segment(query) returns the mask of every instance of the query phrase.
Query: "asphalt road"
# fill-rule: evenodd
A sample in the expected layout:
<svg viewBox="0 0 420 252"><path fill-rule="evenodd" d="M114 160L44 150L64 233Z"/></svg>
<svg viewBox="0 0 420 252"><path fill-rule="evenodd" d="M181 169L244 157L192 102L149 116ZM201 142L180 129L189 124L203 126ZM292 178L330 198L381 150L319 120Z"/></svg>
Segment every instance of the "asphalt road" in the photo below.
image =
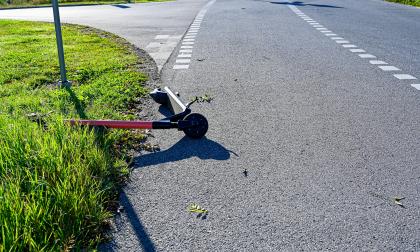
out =
<svg viewBox="0 0 420 252"><path fill-rule="evenodd" d="M197 18L162 70L162 83L180 92L184 101L206 94L214 98L212 102L193 105L193 110L206 115L211 126L206 138L198 141L184 138L183 133L175 131L154 131L153 142L160 145L161 152L139 154L130 182L120 197L125 210L117 219L113 242L101 250L135 251L420 251L420 91L415 84L420 84L420 9L374 0L330 0L291 2L248 0L218 0L212 4L204 6L204 2L191 1L185 7L189 14L175 35L182 34L198 12ZM117 20L120 28L99 27L116 33L136 42L130 36L141 37L153 32L154 27L135 30L131 21ZM204 220L186 209L193 202L210 211ZM395 197L402 197L403 207L395 203ZM124 25L130 26L124 34L120 31ZM147 46L154 41L150 40L138 46ZM166 11L156 6L155 12ZM104 16L101 23L109 20Z"/></svg>
<svg viewBox="0 0 420 252"><path fill-rule="evenodd" d="M199 9L205 4L206 0L177 0L179 1L132 4L101 5L97 6L66 6L60 8L61 22L68 23L86 25L107 31L118 35L126 39L138 47L144 49L155 61L159 71L166 62L177 45ZM0 19L11 19L41 21L53 22L53 16L52 7L47 8L23 9L0 10Z"/></svg>
<svg viewBox="0 0 420 252"><path fill-rule="evenodd" d="M420 9L371 0L313 1L292 4L251 0L217 0L207 11L199 28L187 36L194 38L194 44L180 44L162 72L162 82L179 91L184 100L207 93L215 99L211 102L194 105L192 109L206 115L211 123L207 138L199 141L188 140L178 131L155 131L156 142L160 144L161 152L144 154L137 159L137 166L122 198L127 214L119 220L117 240L114 248L124 251L270 251L420 251L420 91L412 86L420 80L397 79L393 74L407 74L420 79ZM207 218L203 220L188 212L187 208L193 202L209 210ZM189 57L177 51L185 50L185 46L191 46L192 55L190 61L175 62ZM390 68L381 69L370 60L384 61ZM402 207L395 203L394 197L404 197ZM172 69L177 65L188 65L187 70ZM246 178L242 172L246 169L248 173Z"/></svg>

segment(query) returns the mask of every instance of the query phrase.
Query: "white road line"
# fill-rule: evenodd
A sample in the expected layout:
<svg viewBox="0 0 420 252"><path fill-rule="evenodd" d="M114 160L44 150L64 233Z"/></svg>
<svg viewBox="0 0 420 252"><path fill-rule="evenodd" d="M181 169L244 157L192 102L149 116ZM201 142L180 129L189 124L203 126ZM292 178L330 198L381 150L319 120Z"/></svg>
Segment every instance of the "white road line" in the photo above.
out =
<svg viewBox="0 0 420 252"><path fill-rule="evenodd" d="M349 48L350 52L357 53L365 53L366 51L362 49L350 49Z"/></svg>
<svg viewBox="0 0 420 252"><path fill-rule="evenodd" d="M384 71L400 71L400 69L394 66L377 66Z"/></svg>
<svg viewBox="0 0 420 252"><path fill-rule="evenodd" d="M187 36L183 37L186 39L192 39L197 37L194 35L189 35Z"/></svg>
<svg viewBox="0 0 420 252"><path fill-rule="evenodd" d="M189 67L189 65L175 65L174 64L173 69L177 70L182 69L188 69Z"/></svg>
<svg viewBox="0 0 420 252"><path fill-rule="evenodd" d="M178 51L181 53L192 53L192 50L190 49L182 49Z"/></svg>
<svg viewBox="0 0 420 252"><path fill-rule="evenodd" d="M185 63L189 63L192 61L189 59L178 59L177 58L176 63L180 63L185 64Z"/></svg>
<svg viewBox="0 0 420 252"><path fill-rule="evenodd" d="M376 56L369 54L359 54L359 57L362 58L376 58Z"/></svg>
<svg viewBox="0 0 420 252"><path fill-rule="evenodd" d="M400 80L412 80L417 79L417 78L411 75L407 74L394 74L393 76Z"/></svg>
<svg viewBox="0 0 420 252"><path fill-rule="evenodd" d="M189 46L185 45L184 47L184 45L179 48L186 49L192 49L193 47L194 46Z"/></svg>
<svg viewBox="0 0 420 252"><path fill-rule="evenodd" d="M182 45L194 45L194 42L182 42Z"/></svg>
<svg viewBox="0 0 420 252"><path fill-rule="evenodd" d="M389 63L383 62L385 61L375 60L370 60L369 63L375 65L385 65Z"/></svg>
<svg viewBox="0 0 420 252"><path fill-rule="evenodd" d="M145 47L148 48L161 47L162 43L158 42L152 42L150 43Z"/></svg>
<svg viewBox="0 0 420 252"><path fill-rule="evenodd" d="M357 48L357 46L349 43L351 42L345 40L341 37L333 37L338 35L330 31L322 25L300 11L297 7L289 5L289 8L297 15L313 27L315 28L329 37L337 43L342 45L345 48L354 48L349 50L354 53L361 53L357 55L364 59L368 59L377 58L374 55L366 53L366 51L362 49ZM373 65L377 65L381 70L386 71L400 71L402 70L394 66L389 66L386 62L378 60L370 60L369 63ZM408 74L394 74L393 76L400 80L413 80L418 78ZM411 86L420 91L420 84L411 84Z"/></svg>
<svg viewBox="0 0 420 252"><path fill-rule="evenodd" d="M343 44L342 46L345 48L355 48L358 46L351 44Z"/></svg>
<svg viewBox="0 0 420 252"><path fill-rule="evenodd" d="M184 41L182 42L191 42L196 40L193 38L187 38L182 40Z"/></svg>
<svg viewBox="0 0 420 252"><path fill-rule="evenodd" d="M167 39L171 36L169 35L159 35L155 36L155 39Z"/></svg>
<svg viewBox="0 0 420 252"><path fill-rule="evenodd" d="M180 54L176 57L181 58L191 58L192 55L190 54Z"/></svg>

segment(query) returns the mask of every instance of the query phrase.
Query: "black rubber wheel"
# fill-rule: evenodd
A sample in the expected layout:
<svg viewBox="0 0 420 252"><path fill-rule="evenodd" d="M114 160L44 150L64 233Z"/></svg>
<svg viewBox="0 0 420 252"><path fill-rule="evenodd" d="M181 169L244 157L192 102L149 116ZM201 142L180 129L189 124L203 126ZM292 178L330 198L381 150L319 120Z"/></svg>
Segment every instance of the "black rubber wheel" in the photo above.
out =
<svg viewBox="0 0 420 252"><path fill-rule="evenodd" d="M193 126L183 129L184 133L189 137L196 139L198 139L204 137L208 129L208 122L206 118L202 115L197 113L191 113L184 118L185 121L190 121Z"/></svg>

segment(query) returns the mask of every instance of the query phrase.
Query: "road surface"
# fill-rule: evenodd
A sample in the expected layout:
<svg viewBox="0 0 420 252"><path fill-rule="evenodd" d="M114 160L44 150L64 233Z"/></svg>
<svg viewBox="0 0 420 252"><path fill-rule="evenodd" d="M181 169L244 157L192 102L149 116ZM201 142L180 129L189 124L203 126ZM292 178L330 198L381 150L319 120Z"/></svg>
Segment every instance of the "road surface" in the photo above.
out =
<svg viewBox="0 0 420 252"><path fill-rule="evenodd" d="M420 70L420 9L373 0L309 1L291 3L248 0L217 0L206 12L202 22L197 21L184 44L180 44L162 72L162 82L179 91L185 100L205 94L214 98L213 102L194 105L194 110L206 115L211 123L207 139L199 141L186 140L181 133L155 132L162 151L139 157L133 179L121 198L138 233L122 223L120 249L130 251L142 247L150 251L420 251L420 90L410 84L420 84ZM203 220L188 212L187 208L193 202L209 210L207 218ZM404 208L395 203L394 197L403 197Z"/></svg>
<svg viewBox="0 0 420 252"><path fill-rule="evenodd" d="M193 106L193 110L209 117L210 129L206 138L198 141L184 138L181 131L155 131L155 142L161 146L161 152L139 154L129 183L120 198L125 212L116 219L115 240L101 249L123 251L416 251L420 250L420 9L376 0L327 0L292 2L251 0L219 0L207 3L201 2L187 23L193 22L162 71L162 83L180 92L184 100L207 94L215 99ZM204 220L187 211L187 207L194 202L210 211Z"/></svg>

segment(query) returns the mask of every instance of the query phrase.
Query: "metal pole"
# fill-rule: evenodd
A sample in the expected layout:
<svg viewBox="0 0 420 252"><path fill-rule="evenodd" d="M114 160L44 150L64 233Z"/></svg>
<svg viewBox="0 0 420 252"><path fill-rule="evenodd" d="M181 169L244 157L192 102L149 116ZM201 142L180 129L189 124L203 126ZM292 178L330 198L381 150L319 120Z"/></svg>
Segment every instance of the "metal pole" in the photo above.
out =
<svg viewBox="0 0 420 252"><path fill-rule="evenodd" d="M67 79L66 75L66 71L64 55L63 43L62 39L61 26L59 11L58 0L52 0L52 4L54 17L54 21L56 34L56 38L58 54L60 69L61 81L60 85L63 86L70 86L70 82Z"/></svg>

